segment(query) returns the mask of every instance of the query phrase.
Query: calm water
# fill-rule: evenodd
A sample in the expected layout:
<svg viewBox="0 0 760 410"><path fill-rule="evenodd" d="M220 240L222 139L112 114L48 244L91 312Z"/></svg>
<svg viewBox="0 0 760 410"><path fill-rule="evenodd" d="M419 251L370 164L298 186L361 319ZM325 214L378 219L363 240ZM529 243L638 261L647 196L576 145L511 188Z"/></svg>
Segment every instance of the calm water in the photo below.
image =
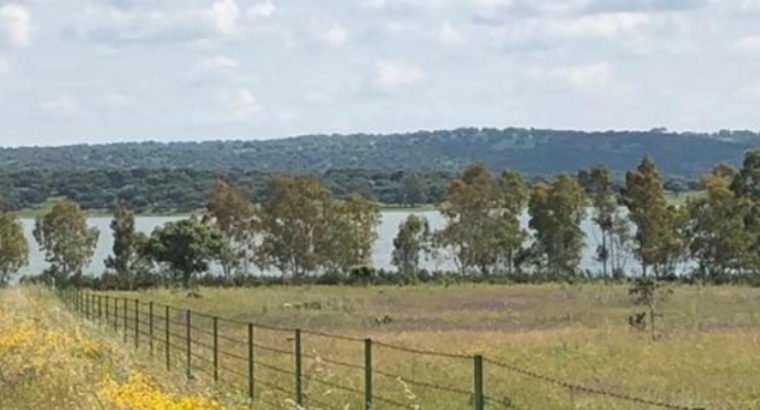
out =
<svg viewBox="0 0 760 410"><path fill-rule="evenodd" d="M388 269L392 268L391 261L392 244L400 223L412 212L402 211L388 211L382 213L381 223L378 229L379 238L375 244L373 252L373 263L375 267ZM111 217L94 217L87 220L89 225L100 229L100 235L97 248L92 263L86 270L86 274L95 275L102 273L104 269L103 260L111 253L112 241L109 226ZM589 219L583 222L582 227L586 235L586 247L580 268L596 272L601 269L598 263L594 261L594 252L598 243L598 234ZM44 256L40 251L32 235L34 219L22 219L30 247L30 265L25 273L39 273L47 267ZM149 233L156 227L168 222L180 219L180 217L137 217L136 226L138 230ZM429 269L454 270L455 266L449 256L442 255L435 259L425 261L424 266ZM439 229L445 222L437 211L413 212L427 217L431 224L431 229ZM635 261L630 257L626 267L629 271L637 268ZM520 220L527 229L528 217L525 213Z"/></svg>

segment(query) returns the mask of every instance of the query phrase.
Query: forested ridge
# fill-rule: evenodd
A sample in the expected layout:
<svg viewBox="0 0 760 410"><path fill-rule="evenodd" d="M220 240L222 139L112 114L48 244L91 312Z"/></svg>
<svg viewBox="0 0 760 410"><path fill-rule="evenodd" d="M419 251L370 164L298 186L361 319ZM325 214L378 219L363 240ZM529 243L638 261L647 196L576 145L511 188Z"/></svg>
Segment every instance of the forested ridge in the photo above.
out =
<svg viewBox="0 0 760 410"><path fill-rule="evenodd" d="M449 131L424 131L402 134L315 135L272 140L246 141L240 140L166 143L146 142L40 147L0 148L0 188L5 193L6 207L18 209L38 206L50 197L65 196L77 201L85 208L109 208L118 202L125 202L140 212L181 212L200 208L218 178L246 187L253 197L265 195L267 177L279 172L317 174L337 196L357 192L373 200L388 203L437 202L454 175L468 164L480 161L496 173L507 169L520 172L532 180L599 164L608 167L619 183L625 171L635 166L645 154L656 159L670 191L694 188L698 177L717 163L738 165L744 152L760 143L760 134L747 131L724 131L708 134L668 132L664 130L592 132L514 128L498 129L463 128Z"/></svg>

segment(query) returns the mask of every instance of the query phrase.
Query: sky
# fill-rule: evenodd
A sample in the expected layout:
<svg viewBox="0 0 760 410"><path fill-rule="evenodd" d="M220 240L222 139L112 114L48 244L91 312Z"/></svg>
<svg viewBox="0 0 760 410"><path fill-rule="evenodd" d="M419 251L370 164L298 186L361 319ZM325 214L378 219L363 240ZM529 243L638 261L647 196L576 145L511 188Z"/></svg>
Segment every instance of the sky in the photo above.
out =
<svg viewBox="0 0 760 410"><path fill-rule="evenodd" d="M592 130L668 128L674 130L760 129L760 0L136 0L0 0L0 146L54 145L149 140L265 139L316 133L397 132L467 126L564 128Z"/></svg>

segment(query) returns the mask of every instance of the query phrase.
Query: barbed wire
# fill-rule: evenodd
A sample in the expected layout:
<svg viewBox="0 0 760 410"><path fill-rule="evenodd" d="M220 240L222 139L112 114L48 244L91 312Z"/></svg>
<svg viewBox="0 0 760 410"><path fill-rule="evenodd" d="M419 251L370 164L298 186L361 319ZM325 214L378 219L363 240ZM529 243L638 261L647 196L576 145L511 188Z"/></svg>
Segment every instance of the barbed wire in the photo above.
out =
<svg viewBox="0 0 760 410"><path fill-rule="evenodd" d="M507 370L567 389L571 391L604 396L620 400L662 408L674 410L705 410L701 407L692 407L674 404L642 398L605 390L565 381L529 370L524 369L513 365L489 359L484 359L485 362L503 369Z"/></svg>

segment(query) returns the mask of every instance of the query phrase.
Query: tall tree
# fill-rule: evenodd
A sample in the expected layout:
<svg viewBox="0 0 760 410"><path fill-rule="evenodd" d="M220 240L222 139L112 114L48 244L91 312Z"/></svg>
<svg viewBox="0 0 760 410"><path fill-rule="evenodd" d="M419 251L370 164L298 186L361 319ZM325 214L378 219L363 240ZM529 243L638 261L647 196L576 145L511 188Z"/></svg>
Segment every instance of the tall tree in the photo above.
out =
<svg viewBox="0 0 760 410"><path fill-rule="evenodd" d="M399 224L398 232L393 241L392 264L397 267L400 274L408 276L416 275L419 271L419 264L420 254L429 251L430 231L429 223L426 217L412 214Z"/></svg>
<svg viewBox="0 0 760 410"><path fill-rule="evenodd" d="M211 260L217 258L225 243L222 235L218 230L205 224L193 217L175 222L170 222L155 229L152 233L145 249L146 255L156 262L165 264L169 270L172 280L176 283L179 279L185 288L189 288L195 275L207 271Z"/></svg>
<svg viewBox="0 0 760 410"><path fill-rule="evenodd" d="M613 190L613 179L608 170L603 166L596 166L588 170L581 170L578 175L578 180L584 188L591 201L593 212L593 221L599 230L601 241L596 250L596 257L602 264L602 272L605 277L609 275L608 265L611 261L614 266L619 259L616 255L622 250L623 246L616 246L619 244L624 245L628 236L627 223L620 211L618 194ZM620 268L613 266L613 271Z"/></svg>
<svg viewBox="0 0 760 410"><path fill-rule="evenodd" d="M734 177L730 188L737 197L749 201L750 205L750 209L745 218L745 226L751 238L749 248L748 262L752 270L756 273L760 270L760 149L755 149L747 151L741 167ZM726 174L725 167L721 167L724 172Z"/></svg>
<svg viewBox="0 0 760 410"><path fill-rule="evenodd" d="M71 278L79 286L84 268L89 265L93 256L99 235L99 231L95 228L88 227L85 214L76 203L66 200L55 204L49 213L41 217L37 218L33 234L41 249L45 254L46 261L51 265L47 273L53 277L57 284L64 282Z"/></svg>
<svg viewBox="0 0 760 410"><path fill-rule="evenodd" d="M29 263L29 247L23 229L21 222L13 215L7 212L0 205L0 286L7 284L11 276L15 274Z"/></svg>
<svg viewBox="0 0 760 410"><path fill-rule="evenodd" d="M332 200L325 208L325 215L320 228L316 244L316 250L322 267L329 271L340 273L346 273L355 267L370 265L372 247L377 238L376 228L380 221L380 214L379 207L357 194L353 194L341 201Z"/></svg>
<svg viewBox="0 0 760 410"><path fill-rule="evenodd" d="M147 235L136 231L134 214L122 204L116 208L113 219L110 224L113 240L112 254L104 260L105 267L113 271L119 278L122 286L129 289L134 289L140 279L149 272L149 264L143 254L143 250L147 243Z"/></svg>
<svg viewBox="0 0 760 410"><path fill-rule="evenodd" d="M746 222L751 210L752 204L748 197L739 197L729 188L736 174L725 167L717 167L711 175L704 176L702 182L707 192L706 196L688 200L687 205L689 217L688 227L689 247L692 256L698 263L701 276L714 282L725 282L730 280L747 266L752 242L751 232L747 229Z"/></svg>
<svg viewBox="0 0 760 410"><path fill-rule="evenodd" d="M332 196L316 178L309 176L283 176L274 178L270 181L269 198L264 204L261 219L261 242L257 254L257 261L262 268L273 266L286 276L299 277L316 272L322 262L318 243L325 230L326 217L332 205Z"/></svg>
<svg viewBox="0 0 760 410"><path fill-rule="evenodd" d="M222 181L217 181L216 185L207 205L206 221L218 228L224 235L227 244L219 256L219 262L227 279L236 271L242 268L244 272L248 273L248 262L252 259L255 246L255 237L259 224L256 218L256 209L243 190L237 187L232 187Z"/></svg>
<svg viewBox="0 0 760 410"><path fill-rule="evenodd" d="M516 172L504 171L497 182L499 186L500 207L492 212L497 212L496 234L499 240L500 259L506 267L508 274L512 274L515 268L515 261L517 253L521 250L524 243L528 237L526 230L521 227L520 218L530 196L530 191L522 175Z"/></svg>
<svg viewBox="0 0 760 410"><path fill-rule="evenodd" d="M497 181L483 164L475 164L466 168L459 177L450 184L444 201L439 210L447 220L446 226L435 234L437 247L451 250L461 272L466 273L473 267L478 269L481 274L489 274L499 259L500 247L503 243L503 238L500 232L504 230L504 222L499 211L504 204Z"/></svg>
<svg viewBox="0 0 760 410"><path fill-rule="evenodd" d="M528 207L531 218L529 224L531 228L535 230L535 242L536 252L545 262L550 274L556 278L575 273L579 264L584 244L584 233L579 226L585 214L585 194L576 180L566 175L560 175L549 183L541 182L534 185Z"/></svg>
<svg viewBox="0 0 760 410"><path fill-rule="evenodd" d="M624 202L629 210L629 217L637 228L635 238L636 246L635 253L641 263L644 277L649 266L653 267L655 276L659 277L663 274L672 272L675 262L680 256L683 246L683 241L679 233L680 223L683 216L676 207L668 206L663 190L659 174L652 159L646 156L635 170L629 171L626 176L626 185L623 196Z"/></svg>
<svg viewBox="0 0 760 410"><path fill-rule="evenodd" d="M406 173L401 181L401 187L404 205L414 207L418 204L424 203L427 199L424 183L416 173Z"/></svg>

